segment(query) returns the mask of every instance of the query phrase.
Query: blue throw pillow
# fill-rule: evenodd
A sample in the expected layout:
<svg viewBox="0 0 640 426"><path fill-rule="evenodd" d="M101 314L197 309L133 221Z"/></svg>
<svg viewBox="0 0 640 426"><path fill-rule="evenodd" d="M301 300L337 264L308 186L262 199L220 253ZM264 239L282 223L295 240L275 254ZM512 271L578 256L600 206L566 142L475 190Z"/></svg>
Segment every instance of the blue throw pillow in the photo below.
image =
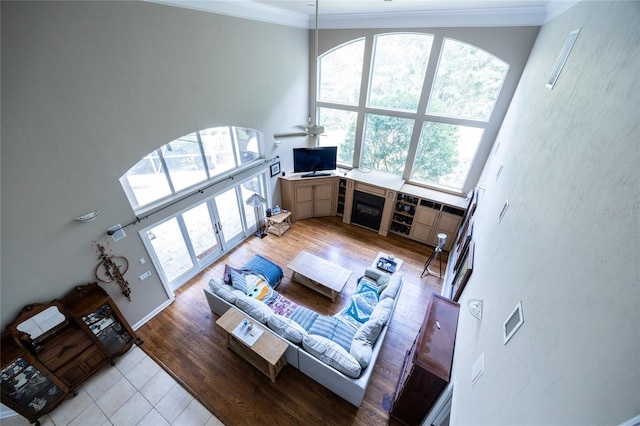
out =
<svg viewBox="0 0 640 426"><path fill-rule="evenodd" d="M368 320L379 299L379 296L376 285L365 280L361 280L353 296L349 305L342 311L336 315L339 319L357 329Z"/></svg>
<svg viewBox="0 0 640 426"><path fill-rule="evenodd" d="M232 287L241 291L245 294L249 293L248 292L248 287L247 283L246 278L243 274L240 273L235 270L231 270L231 275Z"/></svg>

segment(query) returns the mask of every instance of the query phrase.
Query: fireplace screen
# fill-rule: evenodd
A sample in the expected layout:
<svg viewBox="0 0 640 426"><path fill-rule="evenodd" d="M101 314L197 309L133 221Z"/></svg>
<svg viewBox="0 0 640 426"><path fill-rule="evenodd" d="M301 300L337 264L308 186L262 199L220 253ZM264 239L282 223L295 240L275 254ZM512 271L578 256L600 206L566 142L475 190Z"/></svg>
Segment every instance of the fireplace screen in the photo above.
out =
<svg viewBox="0 0 640 426"><path fill-rule="evenodd" d="M351 222L379 232L385 199L382 197L358 191L354 191L354 198L351 218Z"/></svg>

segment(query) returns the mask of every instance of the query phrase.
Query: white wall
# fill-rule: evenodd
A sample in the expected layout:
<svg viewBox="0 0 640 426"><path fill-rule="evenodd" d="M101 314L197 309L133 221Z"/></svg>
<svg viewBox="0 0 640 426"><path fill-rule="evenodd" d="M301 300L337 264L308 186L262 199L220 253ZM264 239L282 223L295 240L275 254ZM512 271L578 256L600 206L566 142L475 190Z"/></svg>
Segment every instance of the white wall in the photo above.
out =
<svg viewBox="0 0 640 426"><path fill-rule="evenodd" d="M200 129L224 125L247 126L264 132L267 158L282 155L283 171L292 167L285 147L274 147L272 133L306 121L308 96L308 31L144 2L2 2L2 213L2 294L1 301L2 329L25 304L59 298L76 285L94 281L93 270L98 260L91 248L92 240L104 241L107 227L136 219L117 179L144 155L175 138ZM127 239L109 243L113 253L126 256L132 266L126 276L132 287L132 302L128 302L114 285L104 285L129 321L134 325L168 299L156 273L142 283L136 278L152 264L139 265L138 259L147 255L136 231L161 218L153 215L149 220L126 229ZM96 208L101 214L88 224L74 223L73 218ZM168 210L166 215L212 194L212 189Z"/></svg>
<svg viewBox="0 0 640 426"><path fill-rule="evenodd" d="M498 150L491 156L480 183L487 188L480 202L474 233L476 248L475 269L461 299L461 309L454 362L454 392L451 423L465 425L564 424L617 424L640 413L640 299L638 263L640 256L640 125L640 49L640 2L596 2L582 2L542 27L496 142ZM566 38L571 30L583 28L556 86L551 90L544 87ZM525 324L505 347L502 340L502 324L519 301L523 303ZM470 298L484 299L484 318L477 322L465 307ZM485 372L473 386L471 382L471 366L483 352L485 356ZM501 224L497 223L498 213L507 197L511 206ZM504 164L500 178L496 182L496 171Z"/></svg>

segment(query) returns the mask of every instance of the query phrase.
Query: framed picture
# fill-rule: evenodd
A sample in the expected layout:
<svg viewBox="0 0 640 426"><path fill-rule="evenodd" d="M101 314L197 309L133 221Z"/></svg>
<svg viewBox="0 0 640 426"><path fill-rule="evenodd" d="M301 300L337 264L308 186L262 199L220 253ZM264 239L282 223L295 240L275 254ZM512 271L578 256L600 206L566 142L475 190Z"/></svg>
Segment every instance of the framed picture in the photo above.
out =
<svg viewBox="0 0 640 426"><path fill-rule="evenodd" d="M271 177L273 177L279 174L280 172L280 163L279 161L274 163L270 166L270 169Z"/></svg>
<svg viewBox="0 0 640 426"><path fill-rule="evenodd" d="M465 253L463 253L460 267L452 283L452 300L458 301L470 277L473 270L474 254L474 241L471 241Z"/></svg>

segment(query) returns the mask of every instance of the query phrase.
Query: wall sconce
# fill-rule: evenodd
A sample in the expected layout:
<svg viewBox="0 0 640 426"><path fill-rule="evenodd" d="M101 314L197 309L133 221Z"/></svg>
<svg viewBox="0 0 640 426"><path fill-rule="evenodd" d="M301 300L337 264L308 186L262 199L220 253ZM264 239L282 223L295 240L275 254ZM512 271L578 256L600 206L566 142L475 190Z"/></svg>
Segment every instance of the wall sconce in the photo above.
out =
<svg viewBox="0 0 640 426"><path fill-rule="evenodd" d="M483 301L481 300L476 299L472 299L468 301L468 309L472 316L473 316L479 320L482 320L483 305Z"/></svg>
<svg viewBox="0 0 640 426"><path fill-rule="evenodd" d="M93 220L98 216L99 212L98 210L95 210L75 218L73 219L76 221L83 223L89 222Z"/></svg>

